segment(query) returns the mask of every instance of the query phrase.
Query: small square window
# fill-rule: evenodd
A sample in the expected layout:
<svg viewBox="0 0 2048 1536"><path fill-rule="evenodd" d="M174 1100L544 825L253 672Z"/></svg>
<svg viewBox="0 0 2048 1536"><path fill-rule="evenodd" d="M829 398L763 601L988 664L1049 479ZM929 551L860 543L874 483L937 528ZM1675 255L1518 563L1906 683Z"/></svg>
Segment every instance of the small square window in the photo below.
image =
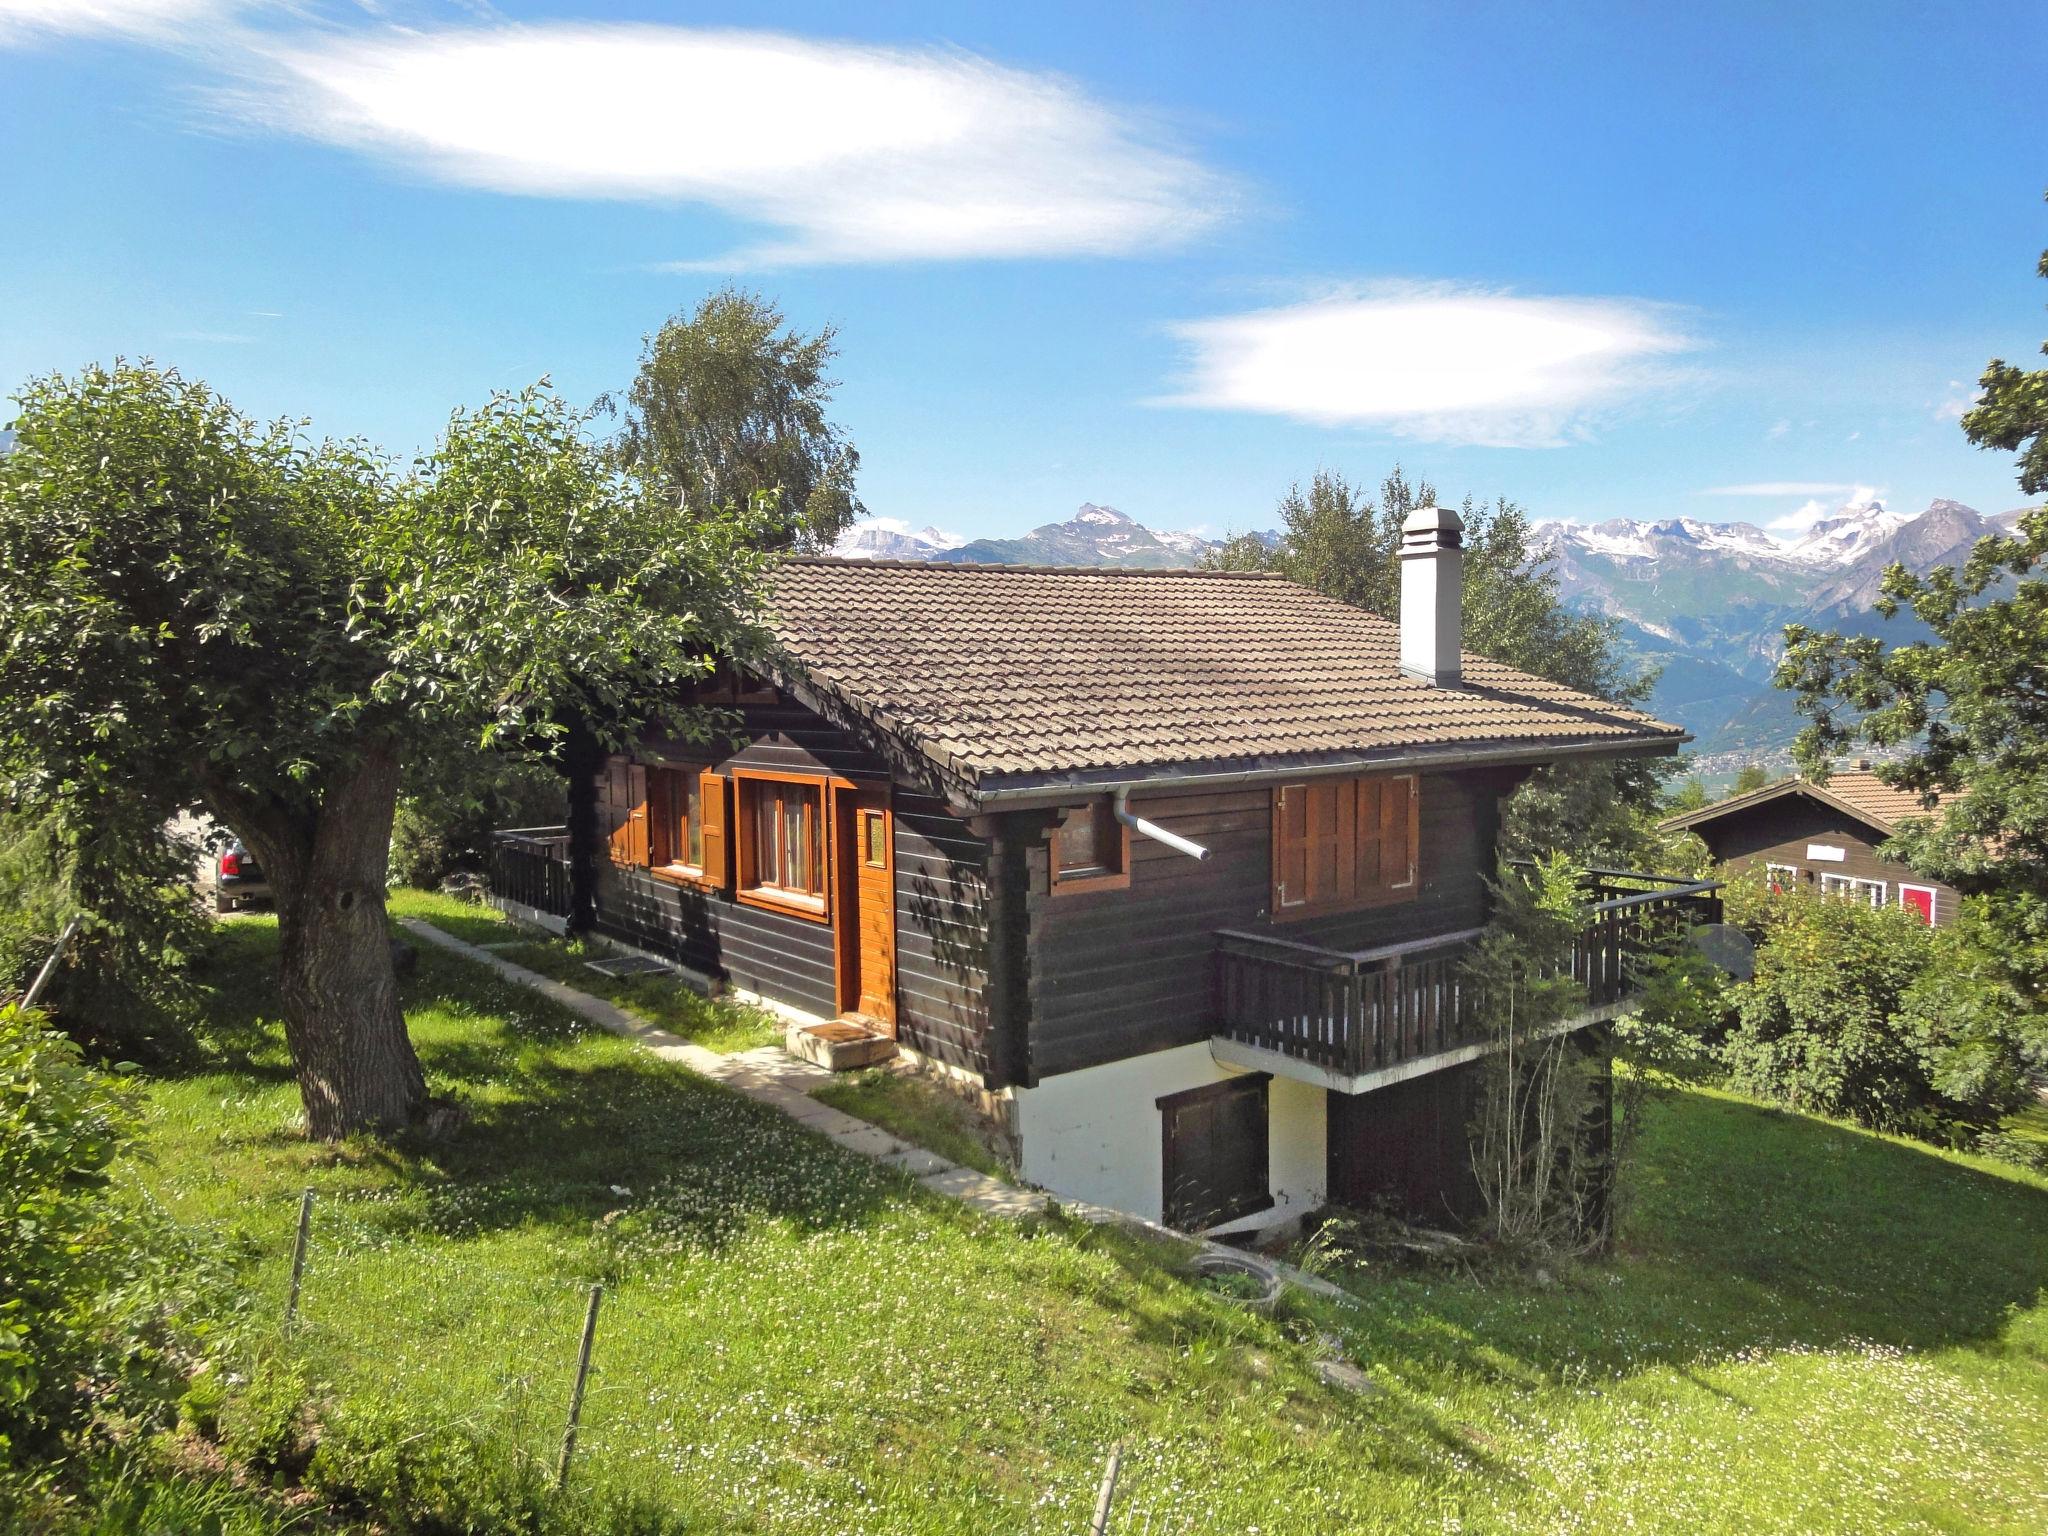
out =
<svg viewBox="0 0 2048 1536"><path fill-rule="evenodd" d="M1119 888L1128 885L1129 831L1116 818L1110 801L1105 798L1066 810L1053 834L1053 887L1058 890Z"/></svg>

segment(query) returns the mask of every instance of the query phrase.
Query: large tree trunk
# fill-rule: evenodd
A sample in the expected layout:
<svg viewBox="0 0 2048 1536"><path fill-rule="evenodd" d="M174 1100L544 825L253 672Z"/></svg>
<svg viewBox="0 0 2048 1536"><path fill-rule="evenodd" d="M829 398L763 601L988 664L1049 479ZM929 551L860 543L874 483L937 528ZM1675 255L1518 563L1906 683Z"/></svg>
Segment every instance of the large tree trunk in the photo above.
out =
<svg viewBox="0 0 2048 1536"><path fill-rule="evenodd" d="M586 720L580 714L568 717L560 759L567 782L566 834L569 865L569 908L565 927L571 936L587 935L596 927L597 875L602 849L597 804L597 777L606 763L603 748Z"/></svg>
<svg viewBox="0 0 2048 1536"><path fill-rule="evenodd" d="M236 826L262 862L276 901L281 943L281 987L287 1042L300 1085L309 1135L323 1140L402 1129L418 1119L427 1102L423 1072L405 1029L386 921L385 880L399 778L399 758L389 749L374 749L351 775L330 785L311 825L262 828Z"/></svg>

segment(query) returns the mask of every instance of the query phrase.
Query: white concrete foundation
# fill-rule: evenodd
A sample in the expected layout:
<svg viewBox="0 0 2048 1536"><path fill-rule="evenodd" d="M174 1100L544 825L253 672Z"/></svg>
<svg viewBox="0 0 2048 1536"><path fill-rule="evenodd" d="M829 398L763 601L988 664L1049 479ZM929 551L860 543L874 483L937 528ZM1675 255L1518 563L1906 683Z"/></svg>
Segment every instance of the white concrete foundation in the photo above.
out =
<svg viewBox="0 0 2048 1536"><path fill-rule="evenodd" d="M1205 1042L1044 1079L1037 1087L1012 1089L1012 1127L1020 1149L1022 1177L1064 1199L1082 1201L1158 1223L1163 1217L1163 1133L1158 1098L1243 1075L1215 1060ZM1276 1076L1269 1082L1269 1169L1274 1206L1218 1228L1219 1233L1250 1231L1296 1219L1326 1199L1326 1096L1322 1087Z"/></svg>

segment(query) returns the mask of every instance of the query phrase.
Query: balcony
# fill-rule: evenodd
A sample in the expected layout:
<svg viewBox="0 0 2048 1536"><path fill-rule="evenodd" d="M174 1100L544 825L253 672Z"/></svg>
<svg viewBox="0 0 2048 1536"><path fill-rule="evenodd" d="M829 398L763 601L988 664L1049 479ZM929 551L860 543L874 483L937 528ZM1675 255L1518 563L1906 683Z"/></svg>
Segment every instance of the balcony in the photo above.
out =
<svg viewBox="0 0 2048 1536"><path fill-rule="evenodd" d="M489 889L493 904L526 909L528 913L559 919L568 917L570 900L567 828L559 826L504 830L492 833Z"/></svg>
<svg viewBox="0 0 2048 1536"><path fill-rule="evenodd" d="M1260 932L1225 930L1216 934L1215 971L1217 1033L1211 1049L1219 1061L1300 1078L1346 1093L1362 1092L1474 1059L1486 1050L1485 1034L1476 1023L1474 990L1461 974L1462 961L1483 930L1473 929L1365 950L1337 951ZM1718 922L1721 915L1718 882L1691 882L1625 871L1588 871L1589 921L1572 948L1571 973L1586 988L1588 1008L1570 1027L1607 1020L1625 1011L1634 991L1633 964L1673 924Z"/></svg>

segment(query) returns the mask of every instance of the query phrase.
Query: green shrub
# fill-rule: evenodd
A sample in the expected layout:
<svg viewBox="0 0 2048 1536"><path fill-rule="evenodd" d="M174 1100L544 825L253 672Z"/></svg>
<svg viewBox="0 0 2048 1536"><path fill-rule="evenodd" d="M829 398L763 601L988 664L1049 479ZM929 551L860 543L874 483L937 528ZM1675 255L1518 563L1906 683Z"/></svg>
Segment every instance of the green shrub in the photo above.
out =
<svg viewBox="0 0 2048 1536"><path fill-rule="evenodd" d="M1738 901L1743 920L1761 935L1754 980L1732 989L1737 1017L1720 1050L1732 1087L1810 1111L1839 1116L1884 1129L1929 1132L1939 1117L1939 1105L1914 1038L1900 1015L1908 992L1926 971L1933 951L1930 932L1915 915L1897 908L1872 908L1858 901L1799 892Z"/></svg>
<svg viewBox="0 0 2048 1536"><path fill-rule="evenodd" d="M277 1356L256 1361L245 1384L224 1397L217 1416L222 1448L235 1463L265 1472L285 1471L296 1474L304 1469L312 1451L308 1378L298 1363Z"/></svg>
<svg viewBox="0 0 2048 1536"><path fill-rule="evenodd" d="M77 1388L104 1368L98 1344L107 1294L121 1279L120 1247L130 1238L125 1221L106 1193L107 1170L133 1133L133 1108L126 1085L85 1065L77 1044L47 1026L42 1015L0 1005L0 1463L43 1449L82 1415L88 1400Z"/></svg>
<svg viewBox="0 0 2048 1536"><path fill-rule="evenodd" d="M357 1402L347 1404L322 1426L320 1441L306 1475L307 1484L337 1508L361 1513L386 1529L409 1536L490 1536L511 1530L546 1536L602 1531L609 1536L659 1536L684 1529L685 1522L656 1503L605 1487L554 1490L553 1467L515 1446L479 1437L464 1425L427 1418L392 1401Z"/></svg>
<svg viewBox="0 0 2048 1536"><path fill-rule="evenodd" d="M478 758L473 756L434 760L419 770L399 804L394 821L388 869L392 884L434 889L451 874L488 869L490 834L506 827L560 825L567 814L563 781L553 772L507 759Z"/></svg>

